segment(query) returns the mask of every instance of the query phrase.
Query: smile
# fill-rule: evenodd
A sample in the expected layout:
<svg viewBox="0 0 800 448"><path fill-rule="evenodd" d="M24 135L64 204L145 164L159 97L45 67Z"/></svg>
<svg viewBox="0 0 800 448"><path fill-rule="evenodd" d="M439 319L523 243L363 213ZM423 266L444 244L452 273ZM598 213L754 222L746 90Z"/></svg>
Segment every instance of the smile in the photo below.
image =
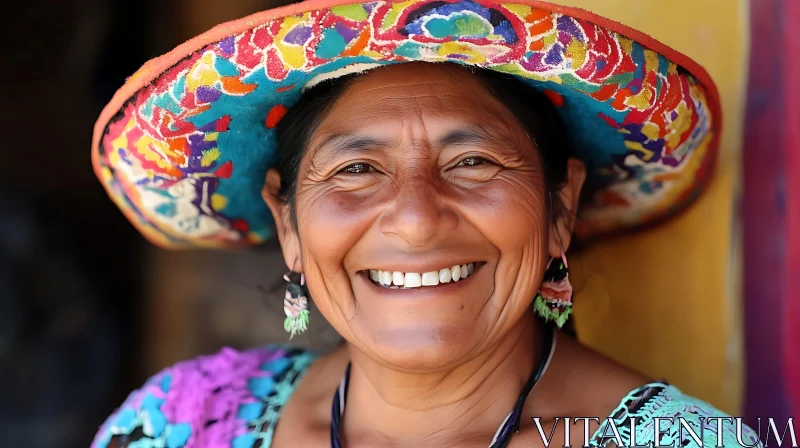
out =
<svg viewBox="0 0 800 448"><path fill-rule="evenodd" d="M475 263L471 262L463 265L455 265L449 268L443 268L437 271L433 271L421 273L393 271L369 270L369 277L372 282L380 287L394 289L405 289L434 286L441 284L453 282L457 282L466 278L474 272L475 267Z"/></svg>

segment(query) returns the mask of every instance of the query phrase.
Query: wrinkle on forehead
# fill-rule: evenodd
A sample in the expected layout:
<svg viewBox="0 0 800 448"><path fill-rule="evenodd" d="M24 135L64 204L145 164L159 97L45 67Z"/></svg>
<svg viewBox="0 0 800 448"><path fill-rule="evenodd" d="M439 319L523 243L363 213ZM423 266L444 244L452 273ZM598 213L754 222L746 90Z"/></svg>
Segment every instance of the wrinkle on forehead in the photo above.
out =
<svg viewBox="0 0 800 448"><path fill-rule="evenodd" d="M404 101L408 103L433 106L448 101L494 108L508 110L490 92L480 79L463 68L452 64L409 63L378 68L352 80L340 97L334 102L333 109L339 104L346 104L350 107L378 107ZM369 102L362 101L362 98L370 98ZM435 108L427 112L436 113Z"/></svg>
<svg viewBox="0 0 800 448"><path fill-rule="evenodd" d="M331 114L340 113L371 115L401 113L411 114L423 112L431 116L452 115L454 111L461 115L475 115L482 110L490 111L494 114L510 114L507 108L491 95L487 89L475 80L471 80L470 85L458 85L448 82L424 80L397 82L388 78L385 82L355 83L348 87L336 101L331 109Z"/></svg>
<svg viewBox="0 0 800 448"><path fill-rule="evenodd" d="M317 140L317 137L327 138L335 134L350 132L371 125L402 122L402 127L413 121L421 123L427 118L447 118L454 122L469 123L476 125L489 124L507 135L522 128L508 108L493 95L480 79L459 67L442 64L426 64L411 63L380 68L352 80L322 119L311 140Z"/></svg>

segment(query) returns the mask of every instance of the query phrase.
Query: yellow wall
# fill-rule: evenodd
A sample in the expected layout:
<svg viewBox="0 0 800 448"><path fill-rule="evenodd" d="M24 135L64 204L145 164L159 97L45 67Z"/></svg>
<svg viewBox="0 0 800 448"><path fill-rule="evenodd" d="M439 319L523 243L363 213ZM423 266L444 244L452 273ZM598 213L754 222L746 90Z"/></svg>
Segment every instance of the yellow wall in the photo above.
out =
<svg viewBox="0 0 800 448"><path fill-rule="evenodd" d="M741 287L738 221L734 215L739 182L741 137L746 81L748 29L747 2L742 0L554 0L559 4L587 9L642 31L698 61L715 80L721 96L724 118L720 163L711 187L689 211L669 223L644 232L595 244L569 261L576 290L576 329L584 342L620 361L655 378L665 378L688 394L697 396L730 413L737 413L740 409L743 385L743 358L740 309Z"/></svg>

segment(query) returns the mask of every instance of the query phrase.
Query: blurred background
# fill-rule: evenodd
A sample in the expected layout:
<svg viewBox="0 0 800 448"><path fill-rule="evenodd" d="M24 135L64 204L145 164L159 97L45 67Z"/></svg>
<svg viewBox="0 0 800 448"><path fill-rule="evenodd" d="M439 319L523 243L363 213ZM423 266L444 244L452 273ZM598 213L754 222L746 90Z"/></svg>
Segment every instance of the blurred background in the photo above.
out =
<svg viewBox="0 0 800 448"><path fill-rule="evenodd" d="M166 252L146 244L109 200L91 170L89 149L94 120L115 91L141 64L214 25L279 4L269 0L30 0L5 3L2 16L3 53L0 57L1 119L5 131L0 143L0 448L87 447L101 421L150 375L175 362L227 346L242 348L287 340L282 328L282 261L275 243L245 252ZM654 229L597 243L570 259L576 286L576 328L581 341L653 377L662 378L736 416L785 418L800 411L800 59L800 2L793 0L612 0L560 0L555 3L586 8L647 33L700 62L717 82L724 108L724 132L718 172L707 194L681 217ZM338 343L338 336L322 319L312 317L311 331L292 342L323 351Z"/></svg>

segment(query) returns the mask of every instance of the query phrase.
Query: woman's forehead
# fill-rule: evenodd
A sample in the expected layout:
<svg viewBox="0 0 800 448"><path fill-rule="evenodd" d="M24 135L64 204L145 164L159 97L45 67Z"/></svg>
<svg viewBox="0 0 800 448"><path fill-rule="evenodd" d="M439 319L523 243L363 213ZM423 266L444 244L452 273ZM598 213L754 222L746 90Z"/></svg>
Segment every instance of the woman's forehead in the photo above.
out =
<svg viewBox="0 0 800 448"><path fill-rule="evenodd" d="M333 130L338 133L365 127L392 127L417 120L433 126L449 128L466 125L503 128L515 120L509 110L495 98L479 78L465 69L451 64L416 64L412 63L379 68L366 73L351 81L333 105L320 124L318 131Z"/></svg>

